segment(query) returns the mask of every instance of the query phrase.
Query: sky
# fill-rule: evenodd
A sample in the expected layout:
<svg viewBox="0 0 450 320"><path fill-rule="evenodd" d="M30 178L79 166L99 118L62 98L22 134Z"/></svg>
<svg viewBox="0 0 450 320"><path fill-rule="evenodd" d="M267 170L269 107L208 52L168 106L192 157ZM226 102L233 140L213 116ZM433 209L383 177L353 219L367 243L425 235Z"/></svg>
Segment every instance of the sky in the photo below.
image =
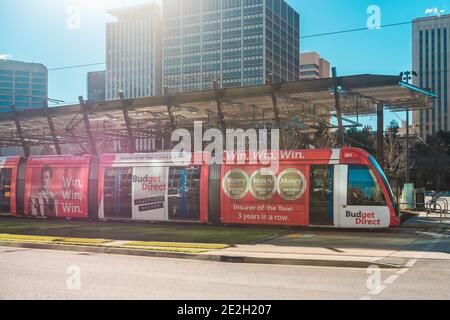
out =
<svg viewBox="0 0 450 320"><path fill-rule="evenodd" d="M150 0L0 0L0 57L21 61L41 63L49 68L49 98L62 100L69 104L76 103L80 95L86 96L86 72L105 69L103 65L63 70L50 70L61 67L99 63L105 63L105 25L115 19L106 13L107 9L144 3ZM338 75L364 74L368 73L375 74L398 75L401 71L411 70L411 24L342 34L301 39L300 46L301 52L315 51L337 68ZM305 36L350 29L366 27L371 14L367 12L370 6L375 5L380 8L381 25L411 21L416 18L425 16L426 9L436 8L450 14L450 5L446 0L286 0L300 14L301 24L301 36ZM396 115L386 112L386 125L393 119L399 120L405 118L405 113ZM360 120L363 124L375 126L375 116ZM70 19L79 12L80 19Z"/></svg>

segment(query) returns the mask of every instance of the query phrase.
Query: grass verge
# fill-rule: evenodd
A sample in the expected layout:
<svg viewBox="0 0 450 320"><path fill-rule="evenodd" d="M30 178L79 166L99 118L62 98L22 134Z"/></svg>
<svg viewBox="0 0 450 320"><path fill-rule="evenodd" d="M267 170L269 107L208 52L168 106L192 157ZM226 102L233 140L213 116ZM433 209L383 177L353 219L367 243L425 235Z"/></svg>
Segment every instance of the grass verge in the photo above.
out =
<svg viewBox="0 0 450 320"><path fill-rule="evenodd" d="M45 236L67 238L80 238L103 239L121 240L141 242L177 242L194 244L198 243L207 244L225 244L229 245L238 244L243 244L259 240L280 234L285 233L286 229L281 228L263 227L233 227L202 225L194 225L190 224L182 225L153 224L149 223L104 222L84 221L70 221L55 219L42 220L22 218L10 218L0 217L0 233L15 235L34 236Z"/></svg>

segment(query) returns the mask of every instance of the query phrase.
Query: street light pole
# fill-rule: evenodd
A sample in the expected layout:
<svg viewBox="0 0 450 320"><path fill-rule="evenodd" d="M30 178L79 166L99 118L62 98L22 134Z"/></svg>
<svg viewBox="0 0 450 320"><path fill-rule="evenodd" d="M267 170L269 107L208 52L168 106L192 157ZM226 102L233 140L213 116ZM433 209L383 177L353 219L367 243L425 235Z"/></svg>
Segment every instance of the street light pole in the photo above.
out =
<svg viewBox="0 0 450 320"><path fill-rule="evenodd" d="M408 184L410 183L410 145L409 124L409 107L407 107L406 110L406 171L405 176L406 174L406 179L405 183ZM406 71L400 73L400 78L401 76L402 80L408 83L412 82L413 76L418 76L417 72L413 71Z"/></svg>
<svg viewBox="0 0 450 320"><path fill-rule="evenodd" d="M406 182L407 184L410 183L410 149L409 122L409 108L407 108L406 111Z"/></svg>

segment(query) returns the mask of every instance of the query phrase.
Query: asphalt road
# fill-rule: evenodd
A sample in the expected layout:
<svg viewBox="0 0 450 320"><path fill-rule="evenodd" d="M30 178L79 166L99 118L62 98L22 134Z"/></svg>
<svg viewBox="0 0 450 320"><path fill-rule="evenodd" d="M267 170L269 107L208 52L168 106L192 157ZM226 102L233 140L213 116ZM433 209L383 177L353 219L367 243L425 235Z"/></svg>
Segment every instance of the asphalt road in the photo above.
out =
<svg viewBox="0 0 450 320"><path fill-rule="evenodd" d="M188 299L251 299L416 299L450 299L450 261L423 260L411 261L409 267L401 270L371 270L359 269L239 264L111 255L93 254L0 247L0 299Z"/></svg>

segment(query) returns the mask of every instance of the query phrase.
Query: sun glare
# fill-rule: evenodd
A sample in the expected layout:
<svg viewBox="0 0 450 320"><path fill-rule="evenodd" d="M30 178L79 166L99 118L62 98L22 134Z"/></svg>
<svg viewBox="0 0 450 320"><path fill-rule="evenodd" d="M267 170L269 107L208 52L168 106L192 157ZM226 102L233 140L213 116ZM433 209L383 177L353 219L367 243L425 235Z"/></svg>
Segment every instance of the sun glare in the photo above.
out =
<svg viewBox="0 0 450 320"><path fill-rule="evenodd" d="M80 6L91 9L107 9L116 6L121 6L124 1L122 0L77 0Z"/></svg>
<svg viewBox="0 0 450 320"><path fill-rule="evenodd" d="M137 5L152 2L156 2L160 4L162 3L162 0L77 0L80 6L91 9L108 9L124 7Z"/></svg>

